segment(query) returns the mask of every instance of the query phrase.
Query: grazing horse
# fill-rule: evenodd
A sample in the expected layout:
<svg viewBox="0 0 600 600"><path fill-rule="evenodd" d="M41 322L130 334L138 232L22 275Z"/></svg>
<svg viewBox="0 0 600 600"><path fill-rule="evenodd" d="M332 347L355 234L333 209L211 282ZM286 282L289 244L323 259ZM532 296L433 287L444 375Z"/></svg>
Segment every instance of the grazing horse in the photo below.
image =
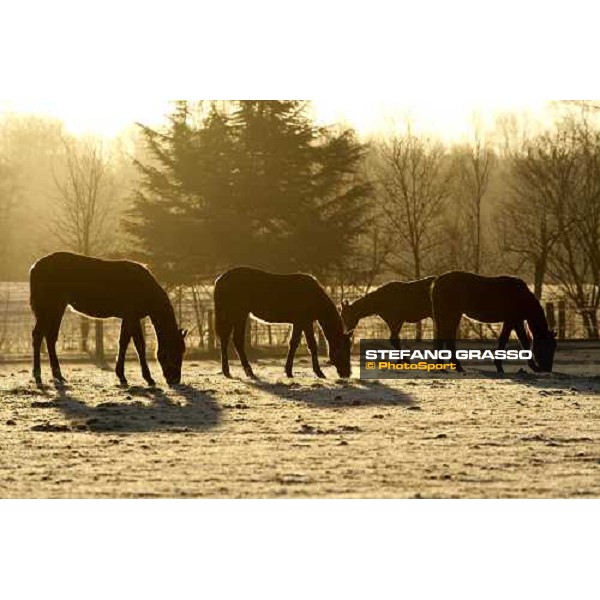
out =
<svg viewBox="0 0 600 600"><path fill-rule="evenodd" d="M456 332L463 314L477 321L488 323L503 322L498 349L504 349L512 331L514 329L524 350L532 348L533 358L528 364L535 372L551 372L556 345L555 332L549 330L547 321L542 306L523 280L509 276L487 277L463 271L452 271L439 276L432 285L431 292L436 342L436 347L440 350L446 341L449 351L456 352ZM494 360L498 372L503 372L501 360ZM525 320L533 337L532 346L524 324ZM462 371L459 361L455 359L457 370Z"/></svg>
<svg viewBox="0 0 600 600"><path fill-rule="evenodd" d="M329 356L341 377L349 377L351 373L350 358L351 332L345 332L342 320L333 302L316 279L308 274L275 274L248 267L238 267L225 272L216 281L214 291L216 332L220 340L223 375L230 377L227 349L232 331L235 348L246 373L250 378L254 375L244 349L244 340L246 323L249 313L266 322L293 323L293 328L285 368L286 376L292 377L294 356L303 332L311 354L313 370L318 377L325 377L319 365L317 344L313 329L313 321L318 321L328 342Z"/></svg>
<svg viewBox="0 0 600 600"><path fill-rule="evenodd" d="M146 360L144 339L140 320L149 315L158 339L157 357L168 384L178 384L181 379L181 369L185 346L184 339L187 332L178 328L173 308L167 294L147 269L139 263L123 260L103 260L66 252L58 252L42 258L33 265L30 271L30 292L31 306L37 320L33 330L33 375L37 383L41 385L40 351L42 342L45 337L53 376L57 381L64 381L56 352L56 343L61 322L67 304L82 314L97 318L117 317L122 319L119 343L119 352L115 371L122 385L128 384L123 371L128 342L133 338L144 378L151 385L155 385Z"/></svg>
<svg viewBox="0 0 600 600"><path fill-rule="evenodd" d="M352 303L342 302L341 315L347 329L355 329L360 319L373 315L381 317L386 323L390 331L390 341L393 347L400 349L399 335L404 322L415 323L432 316L430 292L430 288L435 278L430 277L408 282L392 281L365 295Z"/></svg>

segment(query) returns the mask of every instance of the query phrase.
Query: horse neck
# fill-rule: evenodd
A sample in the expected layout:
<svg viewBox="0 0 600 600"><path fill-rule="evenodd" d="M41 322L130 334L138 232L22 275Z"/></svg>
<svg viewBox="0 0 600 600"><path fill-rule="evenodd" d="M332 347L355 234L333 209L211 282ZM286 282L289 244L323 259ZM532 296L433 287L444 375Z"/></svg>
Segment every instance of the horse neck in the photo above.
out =
<svg viewBox="0 0 600 600"><path fill-rule="evenodd" d="M374 292L370 292L349 305L349 309L351 310L354 317L359 320L363 318L377 313L378 308L376 305L376 296Z"/></svg>
<svg viewBox="0 0 600 600"><path fill-rule="evenodd" d="M149 316L155 329L159 344L163 342L167 339L172 338L178 329L174 310L166 292L161 289L161 298L155 302L149 312Z"/></svg>
<svg viewBox="0 0 600 600"><path fill-rule="evenodd" d="M334 343L341 338L344 333L344 326L341 318L332 300L324 293L321 308L317 319L329 344Z"/></svg>
<svg viewBox="0 0 600 600"><path fill-rule="evenodd" d="M529 328L534 338L546 337L549 331L548 324L543 308L537 298L531 294L530 301L530 305L528 308L526 320Z"/></svg>

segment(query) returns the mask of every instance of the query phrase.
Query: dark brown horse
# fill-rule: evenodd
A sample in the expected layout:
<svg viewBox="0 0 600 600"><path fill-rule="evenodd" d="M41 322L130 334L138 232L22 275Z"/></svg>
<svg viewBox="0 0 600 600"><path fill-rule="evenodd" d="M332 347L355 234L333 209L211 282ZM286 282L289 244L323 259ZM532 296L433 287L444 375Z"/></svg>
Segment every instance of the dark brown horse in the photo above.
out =
<svg viewBox="0 0 600 600"><path fill-rule="evenodd" d="M216 280L214 292L216 333L220 339L223 375L230 377L227 350L232 331L235 348L246 373L249 377L255 377L244 350L244 337L247 318L251 312L256 317L267 322L292 323L293 327L285 369L287 376L292 377L293 361L303 332L312 357L313 370L318 377L325 377L319 366L317 345L313 329L313 322L317 320L328 342L330 360L335 366L340 377L349 377L351 373L350 360L351 333L345 332L342 320L334 304L318 281L312 276L305 274L275 274L248 267L239 267L227 271Z"/></svg>
<svg viewBox="0 0 600 600"><path fill-rule="evenodd" d="M404 322L415 323L432 316L430 292L430 288L435 278L429 277L419 280L406 282L394 281L386 284L369 293L352 303L343 300L341 314L347 329L354 329L362 318L373 315L377 315L385 321L390 331L390 342L395 348L400 349L399 335Z"/></svg>
<svg viewBox="0 0 600 600"><path fill-rule="evenodd" d="M523 280L509 276L487 277L467 272L453 271L439 276L433 284L431 291L436 343L436 347L441 348L445 343L454 354L456 350L455 337L462 315L478 321L488 323L503 322L503 326L499 339L499 349L504 349L512 331L515 330L523 348L532 350L534 358L528 362L533 371L551 372L556 345L555 333L549 330L547 321L542 306ZM496 359L495 364L498 372L503 372L502 362ZM533 338L533 345L525 328L525 321ZM459 361L455 360L459 371L463 371Z"/></svg>
<svg viewBox="0 0 600 600"><path fill-rule="evenodd" d="M117 317L122 319L116 373L121 383L125 385L124 364L127 347L132 337L138 355L144 379L151 385L155 385L146 360L144 339L140 320L149 315L158 339L157 357L166 380L170 384L178 384L181 379L181 369L185 346L184 340L186 332L178 328L173 308L167 294L147 269L139 263L122 260L103 260L65 252L60 252L46 256L35 263L30 270L30 288L31 306L36 318L33 334L33 375L37 383L41 385L40 348L45 337L53 376L57 381L64 381L56 352L56 343L63 314L68 304L82 314L97 318Z"/></svg>

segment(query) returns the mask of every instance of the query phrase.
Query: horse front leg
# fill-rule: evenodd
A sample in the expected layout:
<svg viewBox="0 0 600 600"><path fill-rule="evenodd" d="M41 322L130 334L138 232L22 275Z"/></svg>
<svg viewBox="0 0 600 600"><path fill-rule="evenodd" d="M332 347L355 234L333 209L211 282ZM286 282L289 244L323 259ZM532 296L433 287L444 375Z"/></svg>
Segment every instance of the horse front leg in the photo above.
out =
<svg viewBox="0 0 600 600"><path fill-rule="evenodd" d="M531 340L525 328L524 322L521 321L515 325L515 331L523 349L525 350L529 350L531 346ZM541 372L537 364L534 359L528 359L528 365L532 371L537 372Z"/></svg>
<svg viewBox="0 0 600 600"><path fill-rule="evenodd" d="M304 332L308 347L311 354L312 364L313 370L316 375L320 378L326 378L325 374L321 370L318 359L318 347L317 342L315 338L312 321L310 324L304 327Z"/></svg>
<svg viewBox="0 0 600 600"><path fill-rule="evenodd" d="M506 322L503 325L499 338L498 345L498 350L504 350L509 339L511 333L513 329L513 325ZM502 362L500 359L495 359L494 362L498 373L504 373Z"/></svg>
<svg viewBox="0 0 600 600"><path fill-rule="evenodd" d="M285 366L285 370L286 376L292 378L293 376L293 364L295 353L297 349L301 339L302 333L303 332L302 327L294 323L292 333L289 344L289 349L287 357Z"/></svg>
<svg viewBox="0 0 600 600"><path fill-rule="evenodd" d="M244 315L243 319L238 320L234 325L233 332L233 337L234 345L247 377L256 378L248 359L245 350L245 333L247 322L247 315Z"/></svg>
<svg viewBox="0 0 600 600"><path fill-rule="evenodd" d="M464 369L461 364L458 358L456 358L456 339L454 338L448 341L448 348L451 352L452 359L451 360L455 363L457 372L464 372Z"/></svg>
<svg viewBox="0 0 600 600"><path fill-rule="evenodd" d="M121 324L119 343L119 351L115 369L115 372L121 385L125 386L129 385L124 373L125 358L127 349L132 335L130 322L124 319Z"/></svg>
<svg viewBox="0 0 600 600"><path fill-rule="evenodd" d="M152 377L146 358L146 345L141 325L141 321L137 320L132 327L132 335L141 368L142 374L143 377L150 386L154 386L157 384Z"/></svg>

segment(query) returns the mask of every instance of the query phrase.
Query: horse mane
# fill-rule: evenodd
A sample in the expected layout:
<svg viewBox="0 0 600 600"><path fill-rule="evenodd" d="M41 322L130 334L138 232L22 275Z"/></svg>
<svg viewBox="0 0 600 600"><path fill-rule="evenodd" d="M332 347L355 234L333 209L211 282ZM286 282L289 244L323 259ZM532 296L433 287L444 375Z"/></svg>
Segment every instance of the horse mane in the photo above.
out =
<svg viewBox="0 0 600 600"><path fill-rule="evenodd" d="M321 304L320 308L321 314L317 319L322 329L324 334L328 341L332 338L342 336L345 330L343 322L336 305L316 278L312 277L320 291L320 298Z"/></svg>
<svg viewBox="0 0 600 600"><path fill-rule="evenodd" d="M528 327L530 330L534 338L547 336L549 329L547 319L543 308L538 298L527 288L529 295L529 300L528 315L526 319Z"/></svg>

